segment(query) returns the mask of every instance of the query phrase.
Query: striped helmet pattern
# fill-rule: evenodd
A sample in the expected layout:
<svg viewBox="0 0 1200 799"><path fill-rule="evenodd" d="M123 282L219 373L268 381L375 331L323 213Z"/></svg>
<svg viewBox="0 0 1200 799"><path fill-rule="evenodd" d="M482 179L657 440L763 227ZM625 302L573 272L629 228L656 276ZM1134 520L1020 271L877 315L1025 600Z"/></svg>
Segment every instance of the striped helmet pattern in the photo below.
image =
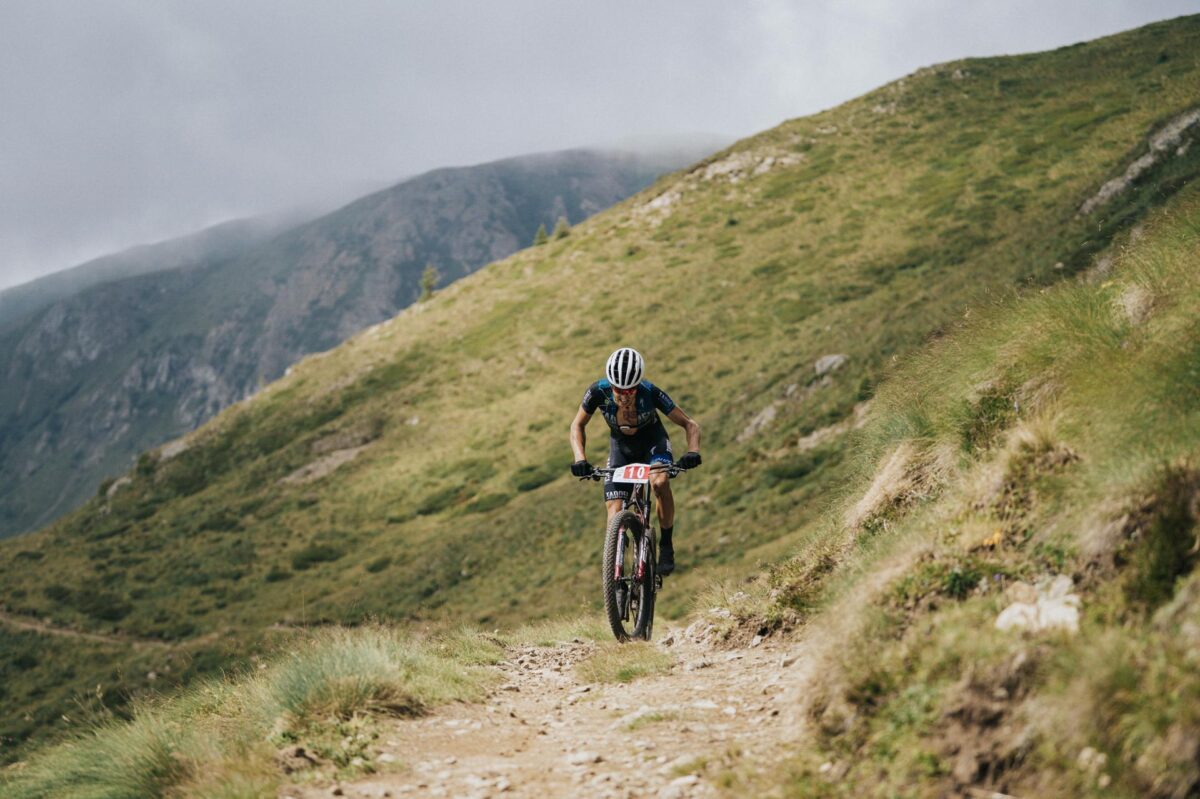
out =
<svg viewBox="0 0 1200 799"><path fill-rule="evenodd" d="M641 382L644 369L644 361L640 353L633 349L628 347L618 349L610 355L606 365L606 377L613 386L623 389L632 388Z"/></svg>

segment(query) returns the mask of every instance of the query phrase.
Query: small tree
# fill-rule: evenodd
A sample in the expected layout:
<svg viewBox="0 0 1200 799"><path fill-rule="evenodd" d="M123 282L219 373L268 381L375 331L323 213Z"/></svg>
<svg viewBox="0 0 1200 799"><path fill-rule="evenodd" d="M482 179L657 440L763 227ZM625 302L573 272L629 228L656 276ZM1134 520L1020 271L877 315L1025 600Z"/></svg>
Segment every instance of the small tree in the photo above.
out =
<svg viewBox="0 0 1200 799"><path fill-rule="evenodd" d="M533 241L534 246L541 246L548 242L548 235L544 224L540 224Z"/></svg>
<svg viewBox="0 0 1200 799"><path fill-rule="evenodd" d="M558 217L558 218L553 231L553 237L556 239L561 239L567 237L570 233L570 226L568 220L563 216Z"/></svg>
<svg viewBox="0 0 1200 799"><path fill-rule="evenodd" d="M424 270L420 281L421 293L418 301L423 302L428 300L432 297L441 277L440 271L432 264L427 264Z"/></svg>

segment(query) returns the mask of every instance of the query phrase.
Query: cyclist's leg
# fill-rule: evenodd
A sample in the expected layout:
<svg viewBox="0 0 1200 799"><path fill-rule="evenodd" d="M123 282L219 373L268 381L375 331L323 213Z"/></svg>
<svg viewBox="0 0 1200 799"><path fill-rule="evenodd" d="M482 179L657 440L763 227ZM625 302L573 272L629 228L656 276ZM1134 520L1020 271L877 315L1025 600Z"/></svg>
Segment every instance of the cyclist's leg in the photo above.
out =
<svg viewBox="0 0 1200 799"><path fill-rule="evenodd" d="M674 502L668 474L664 472L656 472L652 474L650 483L656 499L657 513L660 529L671 529L674 524ZM660 426L660 432L655 438L649 449L649 463L654 464L669 464L674 463L670 440L664 427Z"/></svg>
<svg viewBox="0 0 1200 799"><path fill-rule="evenodd" d="M674 511L674 502L668 474L664 472L654 472L651 477L651 487L655 495L660 534L659 557L657 566L658 574L665 576L673 573L675 567L673 541ZM654 464L669 464L673 463L670 441L665 429L660 425L649 451L649 463Z"/></svg>
<svg viewBox="0 0 1200 799"><path fill-rule="evenodd" d="M606 476L604 483L604 492L607 516L606 525L622 509L624 502L630 497L630 488L628 484L617 483L611 482L611 476ZM606 467L613 468L625 465L631 462L627 449L620 446L616 438L610 438L610 450Z"/></svg>

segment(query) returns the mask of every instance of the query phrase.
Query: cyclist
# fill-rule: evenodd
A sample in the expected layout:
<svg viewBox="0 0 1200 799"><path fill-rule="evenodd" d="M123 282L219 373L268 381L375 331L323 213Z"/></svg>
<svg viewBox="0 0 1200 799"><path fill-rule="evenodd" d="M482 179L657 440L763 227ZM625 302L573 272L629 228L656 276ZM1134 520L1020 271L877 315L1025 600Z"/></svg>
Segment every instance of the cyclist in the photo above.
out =
<svg viewBox="0 0 1200 799"><path fill-rule="evenodd" d="M611 435L607 467L613 468L632 463L673 463L670 439L657 411L662 411L672 421L686 430L687 451L677 464L686 470L701 465L699 424L676 405L662 389L643 379L644 359L635 349L624 347L613 352L608 359L604 377L589 386L570 428L570 442L575 460L571 467L572 474L578 478L593 475L594 468L586 459L586 427L595 411L599 408L610 428ZM662 536L658 572L666 576L674 570L673 536L674 520L674 502L667 472L654 472L651 477L651 486L657 501L657 513ZM629 484L613 483L609 475L603 484L609 522L621 510L623 501L630 497Z"/></svg>

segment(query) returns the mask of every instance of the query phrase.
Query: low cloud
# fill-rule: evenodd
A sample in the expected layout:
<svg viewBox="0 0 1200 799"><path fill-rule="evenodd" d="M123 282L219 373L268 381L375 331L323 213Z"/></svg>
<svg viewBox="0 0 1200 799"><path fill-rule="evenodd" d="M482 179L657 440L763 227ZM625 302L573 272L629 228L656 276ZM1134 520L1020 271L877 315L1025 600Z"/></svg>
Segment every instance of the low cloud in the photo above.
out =
<svg viewBox="0 0 1200 799"><path fill-rule="evenodd" d="M89 3L7 3L0 7L0 206L0 287L136 243L177 235L234 216L341 199L437 166L478 162L520 153L698 132L741 136L831 106L920 66L954 58L1050 48L1197 10L1197 2L1017 1L982 5L945 0L806 2L614 2L599 4L542 2L413 4L366 0L338 5L297 0L111 1Z"/></svg>

